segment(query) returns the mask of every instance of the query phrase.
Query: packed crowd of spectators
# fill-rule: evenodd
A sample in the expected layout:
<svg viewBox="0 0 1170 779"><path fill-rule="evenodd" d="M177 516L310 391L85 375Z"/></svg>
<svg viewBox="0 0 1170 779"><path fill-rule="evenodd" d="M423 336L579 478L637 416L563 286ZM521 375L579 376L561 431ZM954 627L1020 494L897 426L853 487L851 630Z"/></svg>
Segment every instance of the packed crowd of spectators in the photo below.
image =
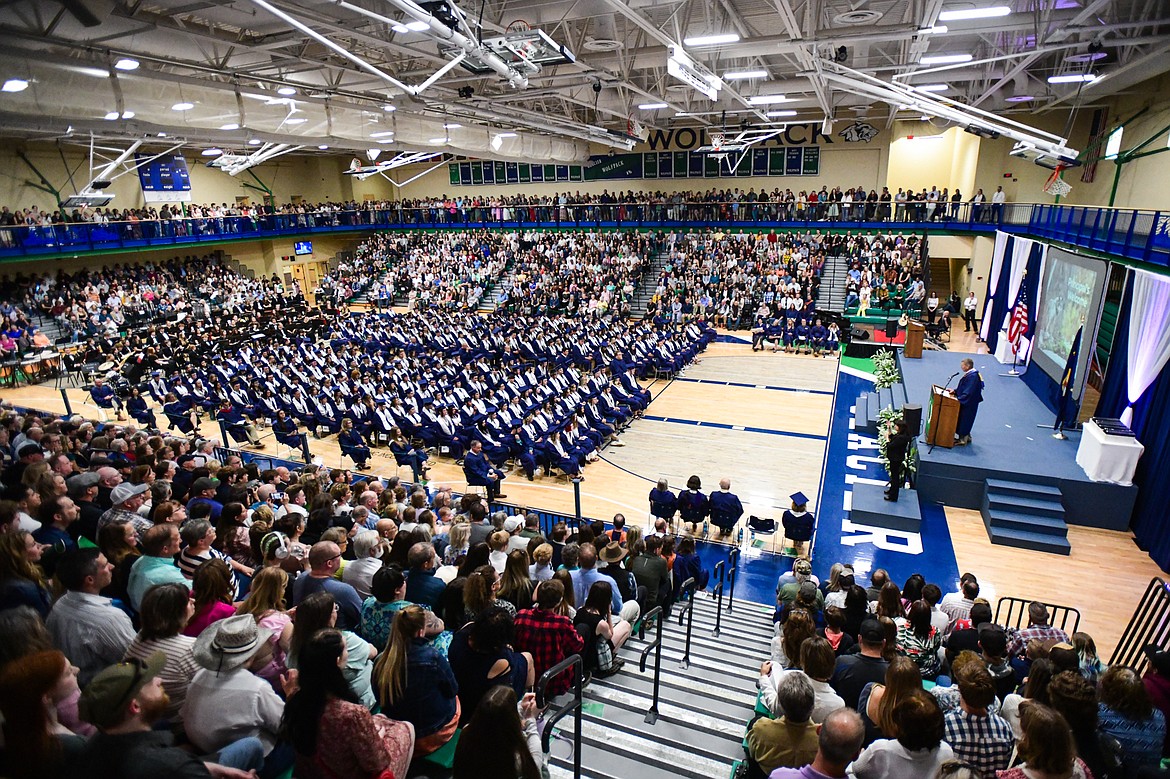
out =
<svg viewBox="0 0 1170 779"><path fill-rule="evenodd" d="M511 276L497 286L498 310L532 315L544 311L572 316L628 316L632 313L633 295L644 270L653 255L662 250L664 243L661 235L630 233L605 233L568 231L557 233L531 233L521 236Z"/></svg>
<svg viewBox="0 0 1170 779"><path fill-rule="evenodd" d="M799 558L777 584L776 630L770 659L762 663L757 684L765 711L752 721L747 734L748 776L930 779L957 776L975 779L1015 779L1043 777L1112 779L1160 775L1170 709L1170 653L1149 648L1151 669L1144 679L1129 667L1105 667L1088 633L1069 634L1052 623L1048 607L1035 601L1029 605L1025 627L998 626L993 617L994 592L970 573L962 576L959 589L949 593L915 573L900 588L882 568L872 572L868 588L850 565L833 564L827 581L817 581L807 560Z"/></svg>
<svg viewBox="0 0 1170 779"><path fill-rule="evenodd" d="M849 265L845 306L847 310L856 308L858 316L865 316L868 309L888 309L920 310L927 292L923 278L925 258L923 254L924 243L921 236L898 234L847 236L837 248L838 255L846 257Z"/></svg>
<svg viewBox="0 0 1170 779"><path fill-rule="evenodd" d="M703 570L692 537L676 538L662 521L652 529L594 522L571 531L563 522L543 530L535 513L488 513L486 502L471 493L456 499L451 493L316 468L262 470L209 443L164 437L130 424L114 426L7 410L0 417L3 495L0 504L0 705L5 739L0 768L9 777L124 776L278 776L295 764L297 777L404 775L412 760L442 748L461 729L454 756L455 779L501 775L537 779L548 756L540 749L533 687L545 672L570 654L581 653L587 677L614 675L624 666L618 653L645 609L672 605L683 583ZM548 680L546 700L567 692L571 678L566 673Z"/></svg>

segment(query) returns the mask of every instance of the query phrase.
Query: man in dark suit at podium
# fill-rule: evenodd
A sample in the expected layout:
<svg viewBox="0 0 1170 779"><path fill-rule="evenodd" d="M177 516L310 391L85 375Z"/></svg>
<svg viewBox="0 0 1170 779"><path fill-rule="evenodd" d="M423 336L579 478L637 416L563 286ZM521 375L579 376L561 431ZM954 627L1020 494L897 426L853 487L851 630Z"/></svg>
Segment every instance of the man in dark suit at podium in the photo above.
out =
<svg viewBox="0 0 1170 779"><path fill-rule="evenodd" d="M965 357L961 362L962 373L954 393L960 404L960 409L956 429L955 446L967 445L971 443L971 433L979 405L983 399L982 393L984 388L984 383L980 375L974 368L973 360Z"/></svg>

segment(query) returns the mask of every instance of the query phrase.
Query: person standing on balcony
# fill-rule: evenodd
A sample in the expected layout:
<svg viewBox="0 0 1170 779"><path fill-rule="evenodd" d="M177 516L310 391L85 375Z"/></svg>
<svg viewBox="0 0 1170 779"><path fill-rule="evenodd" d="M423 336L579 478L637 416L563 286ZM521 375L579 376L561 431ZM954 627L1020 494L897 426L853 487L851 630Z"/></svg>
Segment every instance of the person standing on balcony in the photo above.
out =
<svg viewBox="0 0 1170 779"><path fill-rule="evenodd" d="M992 221L997 224L1002 221L1003 214L1006 201L1006 195L1003 191L1000 185L992 196Z"/></svg>

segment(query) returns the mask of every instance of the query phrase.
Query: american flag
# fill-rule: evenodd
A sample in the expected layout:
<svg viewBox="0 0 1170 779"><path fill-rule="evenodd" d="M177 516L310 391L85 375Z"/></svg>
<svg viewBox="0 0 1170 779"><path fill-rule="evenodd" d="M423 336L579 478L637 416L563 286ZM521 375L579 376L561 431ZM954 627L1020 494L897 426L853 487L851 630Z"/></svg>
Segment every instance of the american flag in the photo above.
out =
<svg viewBox="0 0 1170 779"><path fill-rule="evenodd" d="M1021 286L1018 298L1012 312L1011 320L1008 325L1007 334L1012 345L1013 353L1018 354L1023 337L1028 334L1028 320L1029 312L1025 286Z"/></svg>

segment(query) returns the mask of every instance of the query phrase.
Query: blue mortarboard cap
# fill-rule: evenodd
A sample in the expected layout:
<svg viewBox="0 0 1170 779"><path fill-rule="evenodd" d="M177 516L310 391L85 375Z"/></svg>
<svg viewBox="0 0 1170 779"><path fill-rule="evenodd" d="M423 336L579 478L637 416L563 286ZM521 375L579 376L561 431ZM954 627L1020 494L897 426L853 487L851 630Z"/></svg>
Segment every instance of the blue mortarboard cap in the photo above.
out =
<svg viewBox="0 0 1170 779"><path fill-rule="evenodd" d="M798 491L790 495L790 498L795 505L806 505L809 501L807 497L803 492Z"/></svg>

